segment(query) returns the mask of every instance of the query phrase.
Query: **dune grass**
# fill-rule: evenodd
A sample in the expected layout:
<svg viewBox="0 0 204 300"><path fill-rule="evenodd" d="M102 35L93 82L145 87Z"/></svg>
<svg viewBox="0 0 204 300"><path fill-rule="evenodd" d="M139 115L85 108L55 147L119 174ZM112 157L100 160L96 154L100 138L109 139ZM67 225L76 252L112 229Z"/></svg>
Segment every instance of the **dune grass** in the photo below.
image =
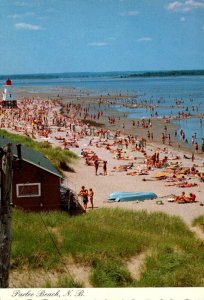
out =
<svg viewBox="0 0 204 300"><path fill-rule="evenodd" d="M83 286L80 282L73 280L74 279L68 276L60 276L56 282L56 283L52 284L54 283L48 280L41 286L44 288L66 288L70 287L75 288L82 288Z"/></svg>
<svg viewBox="0 0 204 300"><path fill-rule="evenodd" d="M200 216L194 220L192 225L195 226L201 227L200 228L204 233L204 215L202 215Z"/></svg>
<svg viewBox="0 0 204 300"><path fill-rule="evenodd" d="M149 214L145 211L135 212L118 209L106 209L102 208L78 217L72 217L63 212L35 213L27 213L17 210L13 211L13 236L11 268L16 269L22 269L26 263L31 268L57 269L70 257L77 263L91 266L90 281L94 287L155 287L204 286L204 243L196 238L186 225L177 217L172 217L162 213L155 213ZM148 253L141 268L141 277L137 280L132 277L127 267L127 260L142 253Z"/></svg>
<svg viewBox="0 0 204 300"><path fill-rule="evenodd" d="M56 167L59 170L63 169L65 170L69 170L73 171L73 169L68 165L70 164L75 160L76 160L78 156L73 152L68 150L64 150L59 147L53 147L47 142L38 142L33 140L32 138L21 135L15 134L8 132L5 130L0 129L0 135L8 138L14 140L14 141L41 153L47 157Z"/></svg>

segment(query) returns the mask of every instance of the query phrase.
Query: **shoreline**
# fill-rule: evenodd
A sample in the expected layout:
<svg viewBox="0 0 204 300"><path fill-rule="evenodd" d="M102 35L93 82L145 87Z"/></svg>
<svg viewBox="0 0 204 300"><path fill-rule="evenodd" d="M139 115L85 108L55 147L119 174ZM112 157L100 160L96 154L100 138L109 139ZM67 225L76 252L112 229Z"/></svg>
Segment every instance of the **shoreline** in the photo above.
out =
<svg viewBox="0 0 204 300"><path fill-rule="evenodd" d="M64 184L68 186L78 193L82 185L94 189L94 209L102 207L120 207L133 210L142 210L162 212L181 217L186 223L190 225L192 220L204 213L203 207L199 203L203 201L202 196L204 192L204 185L196 174L185 175L186 180L190 183L195 183L196 185L189 188L182 189L176 185L172 185L164 180L159 179L154 176L158 173L170 171L177 163L184 168L191 168L195 163L200 171L204 172L203 155L196 154L193 162L189 159L184 159L184 154L189 155L189 152L182 148L176 149L174 140L172 146L167 145L163 145L159 142L161 131L166 123L165 120L152 120L152 125L151 130L154 134L154 141L147 140L146 135L148 129L136 128L132 128L132 124L130 119L126 119L123 113L118 114L103 107L101 102L104 114L94 121L105 125L95 128L95 134L91 133L92 126L86 125L72 112L82 113L86 113L88 108L90 113L92 105L98 108L99 103L88 102L87 96L82 102L79 108L80 97L75 89L64 89L65 97L58 97L55 90L49 94L34 93L31 98L30 94L22 93L18 104L22 114L22 130L18 131L14 129L15 117L7 111L7 118L5 126L2 128L14 133L31 135L34 134L35 141L48 141L53 146L59 146L63 148L67 148L80 156L82 149L89 148L90 152L96 153L101 160L107 160L108 175L104 177L101 165L99 168L99 175L95 176L94 167L86 165L84 157L80 159L73 166L76 173L64 173L65 177ZM168 168L160 167L161 168L153 167L145 174L140 175L140 171L146 169L147 160L143 152L133 149L133 145L129 143L127 149L124 143L125 139L133 133L138 136L138 141L144 135L146 139L146 145L145 150L148 158L155 152L159 152L161 161L167 155L169 160L169 164ZM108 194L117 191L150 191L154 192L158 195L158 199L162 200L163 205L158 205L157 200L146 200L140 203L132 202L108 203L107 198ZM32 121L26 117L26 113L40 115L39 110L44 110L44 115L51 131L45 137L42 131L37 129L37 127L31 128ZM173 194L179 195L184 189L188 195L190 191L197 195L197 202L186 204L169 203L168 199ZM104 138L103 134L107 135L107 130L112 137L118 131L118 139L122 139L122 144L124 158L119 160L114 157L118 144L113 145L114 139L110 139ZM127 171L121 170L124 166L133 163L133 169L129 170L132 174L128 176ZM63 110L65 104L67 109L68 101L70 106L69 116L65 117ZM114 124L110 124L106 121L112 116L119 120ZM173 133L176 127L166 124L173 140ZM88 213L92 211L88 204ZM109 151L107 148L107 142L109 145ZM110 101L114 98L111 95ZM28 100L21 100L26 97ZM178 155L180 159L175 159ZM69 144L65 145L64 141ZM90 120L86 119L86 123Z"/></svg>
<svg viewBox="0 0 204 300"><path fill-rule="evenodd" d="M96 107L97 103L93 101L96 101L100 103L100 98L106 101L102 106L103 114L99 120L94 120L89 117L84 119L84 118L78 115L76 117L80 120L86 124L92 124L93 121L95 126L104 128L113 131L120 130L122 134L136 136L146 138L147 142L150 142L147 137L147 132L148 130L153 133L154 138L154 142L161 146L162 145L162 141L161 137L165 126L167 127L166 135L170 134L171 138L170 145L167 141L166 144L174 149L183 150L185 153L190 154L195 153L195 150L190 141L187 143L178 138L178 132L176 137L175 135L175 131L182 127L178 124L172 122L174 121L185 120L185 118L181 119L177 117L167 118L162 117L156 118L154 117L150 119L152 124L152 128L147 128L137 127L136 124L141 121L141 118L127 118L128 113L121 112L111 107L113 99L117 98L117 95L111 96L107 96L90 98L87 95L82 102L80 98L74 100L80 103L83 109L89 107L89 116L100 111L101 107ZM73 116L66 112L66 105L69 99L62 99L62 114L67 117L71 117ZM108 122L108 118L114 115L116 120L115 124L111 124ZM196 114L191 116L187 119L196 118L201 118L204 114ZM204 157L204 152L201 151L201 145L199 145L199 151L198 155ZM127 95L121 95L120 100L127 98ZM133 120L135 122L135 126L133 128L132 124ZM148 120L147 116L144 120ZM133 99L136 96L132 96ZM95 109L98 108L98 111Z"/></svg>

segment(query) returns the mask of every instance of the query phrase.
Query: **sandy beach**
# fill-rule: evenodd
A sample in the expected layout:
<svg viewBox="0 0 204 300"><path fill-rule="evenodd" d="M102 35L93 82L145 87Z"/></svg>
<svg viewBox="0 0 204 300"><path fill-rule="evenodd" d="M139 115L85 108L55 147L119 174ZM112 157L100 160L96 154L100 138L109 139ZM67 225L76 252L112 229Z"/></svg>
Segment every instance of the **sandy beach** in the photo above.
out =
<svg viewBox="0 0 204 300"><path fill-rule="evenodd" d="M199 151L192 162L191 155L195 151L181 144L174 135L176 125L170 123L163 119L152 119L149 127L133 126L132 120L127 118L125 114L113 110L111 105L116 99L125 100L128 95L113 95L97 97L89 97L89 91L78 91L74 89L61 89L53 88L52 93L44 93L34 90L32 94L21 90L17 93L18 99L18 108L15 113L10 110L1 111L1 128L15 133L27 135L38 141L47 141L54 146L60 146L76 153L81 158L72 166L76 172L66 172L63 184L78 193L83 185L87 188L92 188L94 192L94 207L93 212L88 202L87 213L94 213L94 210L103 207L112 208L118 207L126 209L163 212L181 217L184 221L190 225L193 219L204 213L204 208L202 204L204 192L204 185L200 177L204 173L203 154ZM111 202L107 200L109 194L116 191L135 192L155 192L159 198L152 200L147 200L140 202ZM196 202L182 204L169 202L173 195L179 195L184 191L188 197L190 192L196 194ZM89 159L94 153L98 158L100 163L97 176L92 160L89 166L86 160L88 152ZM160 165L151 165L151 157L158 152ZM161 138L165 125L167 126L166 136L171 135L171 140L166 139L163 145ZM107 161L107 175L103 174L102 161ZM142 148L135 147L136 143L142 141ZM163 160L167 156L167 164L163 166ZM153 134L153 138L148 138L148 131ZM118 159L118 148L120 155Z"/></svg>

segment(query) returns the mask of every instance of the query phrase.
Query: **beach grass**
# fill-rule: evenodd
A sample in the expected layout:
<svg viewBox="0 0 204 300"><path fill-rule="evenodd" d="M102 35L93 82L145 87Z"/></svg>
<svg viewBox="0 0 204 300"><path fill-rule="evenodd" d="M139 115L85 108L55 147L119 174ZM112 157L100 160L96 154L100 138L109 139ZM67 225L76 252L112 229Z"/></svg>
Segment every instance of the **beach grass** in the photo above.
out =
<svg viewBox="0 0 204 300"><path fill-rule="evenodd" d="M47 157L55 166L58 170L73 171L73 169L70 165L73 161L77 159L78 157L75 153L69 150L64 149L66 150L61 149L61 147L52 147L47 141L43 142L38 142L33 140L32 138L21 135L11 133L5 130L0 129L0 135L8 138L27 147L31 148L36 151L41 153Z"/></svg>
<svg viewBox="0 0 204 300"><path fill-rule="evenodd" d="M74 217L70 216L64 212L27 213L14 209L13 214L13 236L11 262L11 268L20 270L26 265L35 270L41 269L54 270L58 269L66 263L69 268L69 257L77 264L90 266L89 279L93 287L179 287L204 286L204 272L203 268L204 260L204 243L195 236L184 222L178 217L169 216L163 213L148 213L144 211L137 212L120 209L110 209L102 208L86 214ZM140 276L136 279L127 266L127 262L133 257L137 258L142 253L146 253L144 261L141 266L137 266ZM73 279L68 278L58 284L63 287ZM53 285L50 281L47 285ZM75 280L74 286L78 284Z"/></svg>
<svg viewBox="0 0 204 300"><path fill-rule="evenodd" d="M204 215L202 215L198 217L194 220L193 221L192 225L194 226L198 226L204 233Z"/></svg>
<svg viewBox="0 0 204 300"><path fill-rule="evenodd" d="M127 268L123 263L122 260L117 258L113 256L111 258L111 256L103 260L99 259L94 260L92 264L93 268L90 278L91 281L94 285L96 287L100 286L101 287L128 287L133 285L134 283L134 279L132 278L130 273Z"/></svg>
<svg viewBox="0 0 204 300"><path fill-rule="evenodd" d="M76 288L80 288L84 286L79 282L75 280L69 276L60 276L54 284L51 280L48 280L44 283L42 287L45 288L69 288L67 287Z"/></svg>
<svg viewBox="0 0 204 300"><path fill-rule="evenodd" d="M40 214L36 214L28 213L26 214L19 210L14 210L14 221L13 219L14 225L12 229L13 240L12 247L12 255L11 268L20 268L25 265L29 265L31 269L32 268L50 268L56 265L58 261L58 258L53 250L53 244L51 239L49 238L48 233L43 226ZM52 233L53 239L57 239L55 233ZM54 216L51 216L51 223ZM57 223L57 217L56 220Z"/></svg>

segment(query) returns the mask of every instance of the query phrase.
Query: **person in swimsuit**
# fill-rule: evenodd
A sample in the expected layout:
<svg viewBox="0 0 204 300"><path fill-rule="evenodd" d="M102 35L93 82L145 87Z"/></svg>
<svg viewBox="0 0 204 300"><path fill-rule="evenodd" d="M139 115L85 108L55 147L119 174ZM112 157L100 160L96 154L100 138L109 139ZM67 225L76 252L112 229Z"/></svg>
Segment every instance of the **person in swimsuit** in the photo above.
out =
<svg viewBox="0 0 204 300"><path fill-rule="evenodd" d="M190 193L189 196L188 198L187 196L186 202L195 202L196 200L196 195L194 193Z"/></svg>
<svg viewBox="0 0 204 300"><path fill-rule="evenodd" d="M84 212L86 212L88 201L88 190L84 188L86 187L84 186L82 186L80 191L78 195L81 196L84 208Z"/></svg>
<svg viewBox="0 0 204 300"><path fill-rule="evenodd" d="M86 212L88 201L88 191L89 190L85 189L83 197L83 201L84 207L85 212Z"/></svg>
<svg viewBox="0 0 204 300"><path fill-rule="evenodd" d="M97 174L99 165L99 161L97 159L94 161L95 171L96 176Z"/></svg>
<svg viewBox="0 0 204 300"><path fill-rule="evenodd" d="M107 161L103 161L103 169L104 175L107 175Z"/></svg>
<svg viewBox="0 0 204 300"><path fill-rule="evenodd" d="M174 202L183 202L181 201L186 202L187 198L184 191L183 191L181 195L177 196L174 200Z"/></svg>
<svg viewBox="0 0 204 300"><path fill-rule="evenodd" d="M89 190L89 199L91 204L92 210L94 208L93 199L94 193L91 187Z"/></svg>

